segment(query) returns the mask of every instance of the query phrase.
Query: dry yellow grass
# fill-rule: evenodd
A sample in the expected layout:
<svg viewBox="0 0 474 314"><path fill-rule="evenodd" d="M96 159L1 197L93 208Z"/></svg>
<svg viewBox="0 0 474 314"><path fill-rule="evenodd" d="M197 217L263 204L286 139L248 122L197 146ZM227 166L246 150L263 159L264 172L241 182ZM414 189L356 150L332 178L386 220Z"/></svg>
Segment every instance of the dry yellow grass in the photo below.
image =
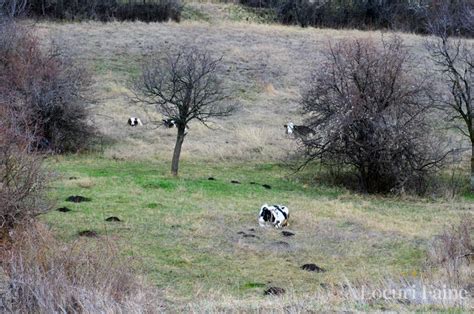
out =
<svg viewBox="0 0 474 314"><path fill-rule="evenodd" d="M241 23L225 21L213 23L190 22L176 23L104 23L89 22L69 24L39 23L36 30L42 39L54 38L66 44L79 60L89 66L94 74L96 95L99 100L94 110L100 131L116 140L118 145L106 148L106 155L120 159L138 159L158 157L169 157L175 140L175 132L161 128L155 129L150 121L162 119L150 109L147 114L142 107L131 102L130 81L140 70L140 64L144 57L159 53L180 44L195 45L208 48L216 55L223 55L223 77L226 85L242 108L233 116L224 120L215 120L212 131L196 123L190 125L191 131L184 144L183 156L209 160L250 160L254 159L279 160L295 149L296 145L284 132L283 124L289 121L300 122L303 118L299 112L300 90L313 67L317 66L328 43L339 40L360 37L372 37L378 39L385 35L380 32L365 32L353 30L336 30L292 27L273 25ZM402 33L404 41L421 61L419 72L425 69L424 37ZM126 122L129 116L140 116L146 125L142 129L129 129Z"/></svg>

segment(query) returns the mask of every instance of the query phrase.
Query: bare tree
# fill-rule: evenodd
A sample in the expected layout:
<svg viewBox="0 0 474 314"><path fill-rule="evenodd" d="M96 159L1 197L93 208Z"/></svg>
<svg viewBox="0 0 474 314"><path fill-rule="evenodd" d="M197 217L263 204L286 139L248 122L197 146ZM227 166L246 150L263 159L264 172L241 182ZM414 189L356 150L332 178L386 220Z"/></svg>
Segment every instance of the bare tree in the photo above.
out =
<svg viewBox="0 0 474 314"><path fill-rule="evenodd" d="M430 105L425 84L414 77L409 71L410 57L399 38L395 37L379 44L372 41L359 39L337 44L328 50L325 62L315 70L303 95L303 109L309 116L305 125L315 130L316 136L303 140L307 161L317 159L329 166L341 166L356 170L360 189L366 192L388 192L397 189L413 188L419 191L429 170L438 166L444 155L440 154L430 137L430 124L425 114Z"/></svg>
<svg viewBox="0 0 474 314"><path fill-rule="evenodd" d="M470 183L471 191L474 191L474 44L460 37L450 37L453 35L460 35L453 32L453 18L446 8L440 10L437 16L432 17L429 28L436 39L429 40L425 45L438 69L441 73L448 90L448 95L440 94L436 102L447 112L450 117L450 121L455 122L454 127L470 140L471 144L471 176ZM463 19L463 25L462 29L473 29L474 22L469 19ZM464 16L470 14L472 18L474 11L474 7L468 12L464 12Z"/></svg>
<svg viewBox="0 0 474 314"><path fill-rule="evenodd" d="M229 97L222 87L218 74L221 58L213 58L209 52L195 48L180 47L176 53L167 53L164 59L152 58L144 64L142 73L135 83L135 92L136 100L147 105L152 105L160 113L168 119L174 120L177 130L177 136L172 161L171 172L176 176L178 172L181 150L186 134L186 129L191 120L197 120L207 126L206 122L211 118L228 116L234 111L235 106L224 103Z"/></svg>

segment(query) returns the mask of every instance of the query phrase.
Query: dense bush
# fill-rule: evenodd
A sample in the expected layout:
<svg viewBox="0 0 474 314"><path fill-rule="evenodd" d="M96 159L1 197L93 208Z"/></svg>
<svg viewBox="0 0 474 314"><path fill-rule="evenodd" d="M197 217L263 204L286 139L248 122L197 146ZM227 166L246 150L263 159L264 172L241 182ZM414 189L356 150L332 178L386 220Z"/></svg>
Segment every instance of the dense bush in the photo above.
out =
<svg viewBox="0 0 474 314"><path fill-rule="evenodd" d="M83 96L88 90L90 83L88 75L84 69L75 64L64 52L54 47L47 51L41 50L38 41L28 30L13 23L6 23L0 30L0 90L5 103L9 104L14 111L23 113L28 117L23 121L19 121L17 127L27 131L34 126L36 148L51 150L58 152L64 152L77 151L85 147L93 134L93 129L90 124L87 103Z"/></svg>
<svg viewBox="0 0 474 314"><path fill-rule="evenodd" d="M317 159L328 166L343 167L354 170L359 180L358 188L369 193L384 193L396 190L408 189L422 192L426 186L426 179L430 172L438 166L445 155L431 136L431 124L426 114L430 110L429 91L425 85L417 81L410 70L409 55L399 38L382 41L381 46L370 40L355 40L338 44L328 49L325 61L315 70L303 95L303 107L308 116L305 125L315 130L316 135L303 140L306 157L310 160Z"/></svg>
<svg viewBox="0 0 474 314"><path fill-rule="evenodd" d="M180 0L133 1L107 0L102 1L96 0L29 0L28 11L30 15L57 19L78 20L85 20L90 19L103 21L118 20L122 21L129 20L138 20L148 22L160 22L170 20L179 21L181 16L182 5Z"/></svg>
<svg viewBox="0 0 474 314"><path fill-rule="evenodd" d="M473 36L474 32L472 28L466 28L466 21L474 20L474 3L469 0L462 0L443 2L432 0L419 0L415 1L405 0L390 1L386 0L307 0L241 0L241 4L256 8L270 8L274 10L279 21L285 24L294 24L304 26L311 26L339 28L343 27L352 28L387 28L424 33L429 31L428 25L430 20L438 17L438 13L445 7L451 18L451 28L453 32L459 32L466 35Z"/></svg>

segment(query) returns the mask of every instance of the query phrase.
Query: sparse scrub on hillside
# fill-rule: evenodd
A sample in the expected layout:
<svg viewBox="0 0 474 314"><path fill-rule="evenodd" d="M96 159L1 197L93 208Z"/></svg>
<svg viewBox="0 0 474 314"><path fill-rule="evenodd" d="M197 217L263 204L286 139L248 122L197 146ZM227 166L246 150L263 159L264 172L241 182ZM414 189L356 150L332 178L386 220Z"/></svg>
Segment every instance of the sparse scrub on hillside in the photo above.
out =
<svg viewBox="0 0 474 314"><path fill-rule="evenodd" d="M104 1L88 0L62 0L58 1L46 0L29 0L27 13L32 16L56 19L75 20L90 20L109 21L113 20L126 21L132 21L137 20L147 22L161 22L171 20L180 21L183 6L180 0L163 0L141 1L131 1L109 0Z"/></svg>
<svg viewBox="0 0 474 314"><path fill-rule="evenodd" d="M48 50L41 50L39 41L28 29L12 22L5 24L0 31L0 87L4 100L11 105L10 109L27 115L27 120L18 122L18 127L22 127L26 131L34 125L36 140L36 148L58 152L76 152L86 147L94 132L90 120L88 108L89 100L84 97L89 90L91 82L87 71L69 57L65 51L54 45Z"/></svg>
<svg viewBox="0 0 474 314"><path fill-rule="evenodd" d="M470 266L474 261L474 221L471 215L465 214L461 218L459 223L447 227L442 234L434 238L431 244L428 257L429 266L441 268L443 272L443 276L451 283L458 285L467 284L470 279L472 270L469 270Z"/></svg>
<svg viewBox="0 0 474 314"><path fill-rule="evenodd" d="M424 80L415 81L415 76L409 73L410 57L400 38L396 37L382 41L381 48L375 41L359 39L337 44L328 49L325 62L315 69L303 94L302 102L305 113L309 115L305 125L314 130L315 135L302 140L307 161L317 159L328 166L355 170L358 180L358 188L366 192L387 192L397 190L410 190L421 193L425 190L427 176L434 170L438 169L447 153L432 135L431 122L426 118L431 106L428 86Z"/></svg>
<svg viewBox="0 0 474 314"><path fill-rule="evenodd" d="M293 24L305 26L340 28L352 28L369 29L374 28L391 29L424 33L428 33L427 22L431 16L437 15L440 7L446 5L443 1L427 0L378 1L370 0L358 1L348 0L242 0L242 4L250 7L272 9L276 13L277 19L284 24ZM452 18L450 28L451 32L457 32L469 36L474 36L473 27L466 27L466 20L472 20L474 16L474 6L471 0L461 0L448 2L449 11Z"/></svg>

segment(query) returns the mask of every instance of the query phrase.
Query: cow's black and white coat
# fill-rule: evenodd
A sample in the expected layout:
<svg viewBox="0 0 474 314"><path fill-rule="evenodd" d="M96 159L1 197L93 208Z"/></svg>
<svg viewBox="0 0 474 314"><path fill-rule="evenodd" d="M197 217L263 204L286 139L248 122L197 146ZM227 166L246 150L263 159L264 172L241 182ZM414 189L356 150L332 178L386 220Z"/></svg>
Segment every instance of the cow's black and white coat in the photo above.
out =
<svg viewBox="0 0 474 314"><path fill-rule="evenodd" d="M136 127L138 125L143 126L143 124L139 118L135 117L130 117L128 120L128 124L132 127Z"/></svg>
<svg viewBox="0 0 474 314"><path fill-rule="evenodd" d="M294 135L295 137L304 138L312 137L315 133L314 130L306 126L300 125L295 125L294 123L290 122L289 123L284 125L286 129L286 134Z"/></svg>
<svg viewBox="0 0 474 314"><path fill-rule="evenodd" d="M163 119L162 121L164 126L168 128L172 128L176 126L175 120L173 119Z"/></svg>
<svg viewBox="0 0 474 314"><path fill-rule="evenodd" d="M288 225L289 215L289 210L286 206L280 205L272 205L264 204L260 210L258 221L260 226L264 227L267 223L271 223L274 227L279 228L284 227Z"/></svg>
<svg viewBox="0 0 474 314"><path fill-rule="evenodd" d="M176 121L173 119L163 119L162 121L164 126L167 128L172 128L177 127ZM189 130L188 126L186 126L185 129L185 135L187 134Z"/></svg>

